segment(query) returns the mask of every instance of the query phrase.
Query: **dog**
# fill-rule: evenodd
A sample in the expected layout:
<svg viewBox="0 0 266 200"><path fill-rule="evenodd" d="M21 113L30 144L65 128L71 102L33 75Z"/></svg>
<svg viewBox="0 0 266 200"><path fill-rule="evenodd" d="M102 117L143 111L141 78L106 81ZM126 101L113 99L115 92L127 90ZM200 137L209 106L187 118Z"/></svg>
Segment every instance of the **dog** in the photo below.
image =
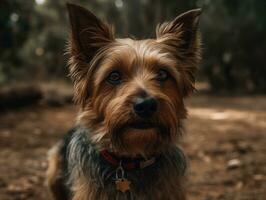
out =
<svg viewBox="0 0 266 200"><path fill-rule="evenodd" d="M70 41L68 46L70 74L74 84L74 100L80 108L76 126L66 134L63 140L53 147L49 154L49 165L47 173L47 182L55 200L152 200L186 200L184 181L186 166L186 160L182 151L178 146L178 141L183 132L182 123L187 115L184 99L195 91L195 74L201 59L201 42L198 28L199 24L200 9L191 10L180 15L172 21L158 25L156 29L156 36L152 39L138 40L129 38L121 39L115 38L113 28L100 20L93 14L84 8L74 4L67 4L71 27Z"/></svg>

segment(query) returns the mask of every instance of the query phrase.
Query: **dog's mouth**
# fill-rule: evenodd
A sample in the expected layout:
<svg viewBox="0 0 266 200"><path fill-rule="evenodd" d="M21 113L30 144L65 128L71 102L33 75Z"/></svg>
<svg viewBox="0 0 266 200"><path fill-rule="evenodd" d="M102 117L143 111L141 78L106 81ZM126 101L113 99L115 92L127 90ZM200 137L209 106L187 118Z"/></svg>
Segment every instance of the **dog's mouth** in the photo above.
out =
<svg viewBox="0 0 266 200"><path fill-rule="evenodd" d="M131 121L124 124L119 127L113 132L112 137L113 146L118 149L122 148L121 149L122 154L133 156L138 155L147 155L152 154L158 151L158 144L162 145L167 144L169 136L169 128L162 124L154 122L140 121Z"/></svg>
<svg viewBox="0 0 266 200"><path fill-rule="evenodd" d="M127 128L136 129L147 129L156 128L155 124L150 122L133 122L131 123L130 123L126 126Z"/></svg>

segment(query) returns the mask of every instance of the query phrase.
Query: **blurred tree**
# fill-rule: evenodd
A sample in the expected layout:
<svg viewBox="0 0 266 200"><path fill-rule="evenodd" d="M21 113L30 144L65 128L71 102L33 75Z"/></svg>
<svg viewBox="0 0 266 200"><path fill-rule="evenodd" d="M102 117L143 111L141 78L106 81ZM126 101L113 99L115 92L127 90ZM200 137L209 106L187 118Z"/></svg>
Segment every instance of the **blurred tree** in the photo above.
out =
<svg viewBox="0 0 266 200"><path fill-rule="evenodd" d="M7 0L2 0L0 3L0 63L0 83L6 81L7 76L18 75L23 71L21 67L22 67L23 58L20 58L17 54L18 51L27 39L28 35L30 31L30 21L32 13L32 9L34 1L30 0L26 2L21 0L15 0L11 1Z"/></svg>
<svg viewBox="0 0 266 200"><path fill-rule="evenodd" d="M266 72L266 60L264 55L266 51L266 2L262 0L252 1L254 0L235 1L228 1L218 0L214 3L211 1L204 0L199 2L201 6L205 7L202 22L202 29L203 33L205 54L204 55L203 71L208 79L214 91L223 91L258 92L266 92L266 80L265 76Z"/></svg>
<svg viewBox="0 0 266 200"><path fill-rule="evenodd" d="M38 79L48 74L50 77L54 77L66 72L64 57L64 48L66 44L67 34L67 29L66 22L67 24L67 19L65 11L65 1L61 0L54 1L52 0L46 0L41 4L35 4L34 9L34 16L31 21L31 31L28 37L27 43L26 41L23 47L23 51L18 52L21 57L28 58L25 63L30 72L32 72Z"/></svg>

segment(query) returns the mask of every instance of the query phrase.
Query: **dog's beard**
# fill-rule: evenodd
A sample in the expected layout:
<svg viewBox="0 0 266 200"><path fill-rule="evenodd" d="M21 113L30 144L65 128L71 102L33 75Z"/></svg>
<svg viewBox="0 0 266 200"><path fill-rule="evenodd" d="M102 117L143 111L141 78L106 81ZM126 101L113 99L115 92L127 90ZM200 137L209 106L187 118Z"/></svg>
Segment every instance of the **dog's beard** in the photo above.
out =
<svg viewBox="0 0 266 200"><path fill-rule="evenodd" d="M108 133L110 136L113 149L112 150L116 153L125 156L136 156L140 155L145 157L151 155L161 153L170 145L172 141L174 141L173 135L177 135L177 130L176 125L171 129L172 125L168 124L164 124L157 122L149 122L151 123L143 122L136 123L127 123L123 124L119 123L108 130L111 131Z"/></svg>
<svg viewBox="0 0 266 200"><path fill-rule="evenodd" d="M180 135L182 130L180 120L183 118L175 113L177 113L173 106L165 106L162 112L158 112L151 120L142 120L135 117L129 109L124 109L120 107L115 109L113 107L109 110L108 115L101 120L97 117L98 115L94 114L93 109L88 110L81 114L79 122L90 129L90 140L99 150L103 149L107 149L118 154L128 156L138 156L136 155L146 156L158 154L162 153L171 147L176 144L178 136Z"/></svg>

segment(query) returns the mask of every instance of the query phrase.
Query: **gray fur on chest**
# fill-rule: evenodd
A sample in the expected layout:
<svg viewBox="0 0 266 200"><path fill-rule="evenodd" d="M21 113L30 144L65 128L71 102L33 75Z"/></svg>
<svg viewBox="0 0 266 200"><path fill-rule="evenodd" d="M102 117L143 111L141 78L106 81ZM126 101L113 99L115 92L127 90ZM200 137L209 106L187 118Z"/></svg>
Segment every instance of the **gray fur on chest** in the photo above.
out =
<svg viewBox="0 0 266 200"><path fill-rule="evenodd" d="M87 137L87 130L79 129L73 136L68 146L67 152L68 166L68 182L71 188L77 180L84 177L88 187L94 188L90 195L90 199L115 199L119 200L130 199L146 200L151 199L172 199L172 196L178 195L179 191L177 190L182 190L179 182L185 172L186 164L184 156L181 150L177 147L166 153L158 157L155 163L143 169L133 170L125 170L125 178L131 182L130 187L130 192L123 193L117 190L115 185L116 177L116 168L112 166L103 159L93 145L89 141Z"/></svg>

